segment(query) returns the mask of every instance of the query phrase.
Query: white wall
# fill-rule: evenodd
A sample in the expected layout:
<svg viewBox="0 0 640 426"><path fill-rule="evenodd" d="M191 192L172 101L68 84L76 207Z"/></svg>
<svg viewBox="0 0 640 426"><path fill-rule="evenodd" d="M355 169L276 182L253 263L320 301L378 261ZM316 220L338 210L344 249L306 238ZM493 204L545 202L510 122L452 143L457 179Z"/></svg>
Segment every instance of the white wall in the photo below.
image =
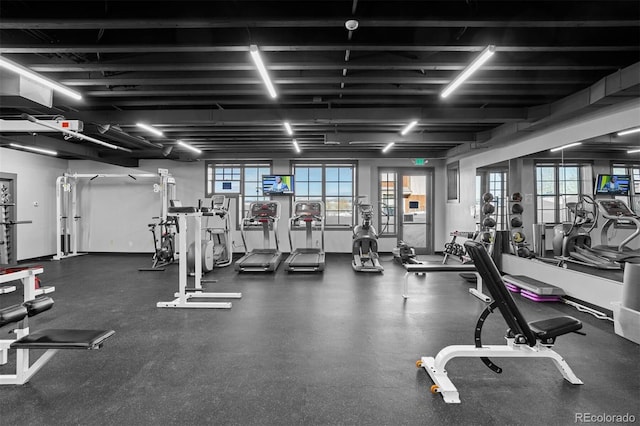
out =
<svg viewBox="0 0 640 426"><path fill-rule="evenodd" d="M30 220L34 223L17 225L17 248L16 259L20 260L55 254L56 240L55 232L56 226L56 213L55 182L57 177L66 171L68 161L46 155L34 154L10 149L0 148L0 172L17 174L17 192L16 220Z"/></svg>
<svg viewBox="0 0 640 426"><path fill-rule="evenodd" d="M637 126L640 115L640 99L633 100L606 107L543 130L528 133L515 137L509 144L492 149L479 149L477 154L447 159L448 164L460 160L460 206L452 205L447 205L445 221L446 229L470 230L474 229L474 220L466 209L460 207L475 204L475 181L476 169L482 167L547 150L551 148L615 132L624 129ZM524 203L525 210L533 210L533 199L530 203ZM527 181L523 177L523 183Z"/></svg>
<svg viewBox="0 0 640 426"><path fill-rule="evenodd" d="M153 252L152 239L146 224L154 222L152 216L158 216L160 208L160 197L151 190L157 180L152 178L133 181L128 178L98 179L91 181L83 179L79 185L79 206L82 212L79 251L132 252ZM177 197L185 205L196 205L205 193L205 162L179 162L167 160L142 160L139 168L127 168L90 161L70 160L69 173L105 173L124 174L157 173L157 168L167 168L176 179ZM378 203L378 167L412 167L411 159L368 159L359 161L357 182L359 194L368 196L371 203ZM439 188L444 187L444 174L441 162L436 161L428 166L436 169L434 203L435 239L442 242L436 245L436 251L444 242L442 220L443 203L439 202L445 194ZM325 234L325 249L329 252L351 253L352 230L327 230ZM280 249L285 252L290 251L288 236L288 225L291 197L275 197L282 207L279 231ZM236 230L237 200L233 199L231 205L233 228L231 237L235 252L244 252L240 232ZM247 244L250 249L263 247L262 231L258 229L247 233ZM273 159L273 173L289 174L290 158ZM396 239L385 238L380 241L380 251L390 251L396 244ZM304 232L296 232L294 236L294 246L300 247L305 245ZM314 240L319 240L319 233L314 233Z"/></svg>

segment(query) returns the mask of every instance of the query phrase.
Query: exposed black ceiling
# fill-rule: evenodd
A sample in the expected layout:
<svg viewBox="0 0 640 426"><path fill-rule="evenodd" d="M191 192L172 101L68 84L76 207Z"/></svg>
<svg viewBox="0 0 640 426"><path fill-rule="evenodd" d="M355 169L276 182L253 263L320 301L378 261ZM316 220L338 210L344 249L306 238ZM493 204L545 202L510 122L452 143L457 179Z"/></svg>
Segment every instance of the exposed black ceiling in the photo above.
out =
<svg viewBox="0 0 640 426"><path fill-rule="evenodd" d="M163 158L163 148L174 147L170 158L194 158L175 143L178 139L204 150L200 158L266 156L376 156L391 139L397 142L389 156L416 155L440 157L480 144L500 133L528 131L582 112L639 96L640 8L639 1L356 1L263 1L137 2L131 1L35 2L3 0L0 4L0 54L81 92L85 98L77 102L56 94L52 109L12 97L0 97L0 115L7 120L25 113L41 118L57 116L84 121L86 134L133 151L116 151L86 142L65 141L60 134L48 133L37 137L37 144L54 147L68 158L89 158L130 165L142 158ZM494 58L445 101L438 93L488 45L496 45ZM248 53L251 43L259 47L279 96L270 98ZM296 154L281 122L290 121L303 154ZM607 76L619 83L607 85L601 96L585 100L584 92L605 83ZM0 143L34 141L33 136L2 132ZM135 126L136 121L151 124L164 132L165 137L156 137ZM401 137L400 130L412 119L420 120L413 132ZM359 28L348 32L344 21L357 19ZM547 107L563 99L562 106Z"/></svg>

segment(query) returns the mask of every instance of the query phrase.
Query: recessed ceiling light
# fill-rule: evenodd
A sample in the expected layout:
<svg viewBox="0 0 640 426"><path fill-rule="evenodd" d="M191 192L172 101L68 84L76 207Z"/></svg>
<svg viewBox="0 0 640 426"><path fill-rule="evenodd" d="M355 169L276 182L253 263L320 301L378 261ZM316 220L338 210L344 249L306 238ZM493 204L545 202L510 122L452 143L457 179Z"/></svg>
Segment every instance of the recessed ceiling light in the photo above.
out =
<svg viewBox="0 0 640 426"><path fill-rule="evenodd" d="M25 146L13 143L10 143L9 145L16 148L27 150L39 153L57 156L57 152L55 151L40 148L28 146Z"/></svg>
<svg viewBox="0 0 640 426"><path fill-rule="evenodd" d="M626 135L635 133L640 132L640 127L635 127L637 128L633 128L623 131L617 133L617 136L624 136Z"/></svg>
<svg viewBox="0 0 640 426"><path fill-rule="evenodd" d="M56 82L44 77L17 63L0 56L0 66L16 73L24 77L37 82L50 88L53 90L77 100L81 100L82 98L81 94L62 85Z"/></svg>
<svg viewBox="0 0 640 426"><path fill-rule="evenodd" d="M203 152L201 150L183 142L183 141L178 140L177 142L178 144L179 145L188 149L199 154Z"/></svg>
<svg viewBox="0 0 640 426"><path fill-rule="evenodd" d="M413 129L418 122L419 121L413 120L415 121L411 121L401 132L401 135L406 135L407 133Z"/></svg>
<svg viewBox="0 0 640 426"><path fill-rule="evenodd" d="M583 143L581 142L574 142L576 143L572 143L562 146L551 149L550 148L550 152L555 152L559 151L576 146L580 145Z"/></svg>
<svg viewBox="0 0 640 426"><path fill-rule="evenodd" d="M141 123L136 123L136 127L137 126L149 132L158 136L164 136L163 132L149 125L148 125Z"/></svg>

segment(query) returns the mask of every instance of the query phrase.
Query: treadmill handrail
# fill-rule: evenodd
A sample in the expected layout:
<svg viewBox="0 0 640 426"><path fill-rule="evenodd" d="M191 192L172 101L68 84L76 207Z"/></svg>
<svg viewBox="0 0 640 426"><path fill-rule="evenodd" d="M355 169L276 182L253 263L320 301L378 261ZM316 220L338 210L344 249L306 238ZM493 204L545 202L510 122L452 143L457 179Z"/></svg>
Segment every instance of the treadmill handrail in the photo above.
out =
<svg viewBox="0 0 640 426"><path fill-rule="evenodd" d="M272 223L272 226L275 238L276 252L280 252L279 246L278 227L278 223L280 216L281 206L279 202L275 201L268 201L276 205L276 216L251 216L251 213L255 204L263 204L266 202L262 201L260 202L252 202L249 207L247 214L242 220L240 224L240 229L243 245L245 249L245 255L250 253L249 252L246 241L245 227L248 221L252 225L259 223L264 228L264 226L270 226L267 224Z"/></svg>
<svg viewBox="0 0 640 426"><path fill-rule="evenodd" d="M293 207L294 213L298 204L307 204L311 202L319 204L321 212L321 216L310 215L320 223L321 241L321 253L324 253L325 249L325 204L321 201L299 200L294 203ZM308 215L294 215L289 219L288 230L288 235L291 252L295 252L294 246L292 240L292 236L293 226L296 221L304 217L308 217ZM305 225L305 229L306 227L312 225Z"/></svg>

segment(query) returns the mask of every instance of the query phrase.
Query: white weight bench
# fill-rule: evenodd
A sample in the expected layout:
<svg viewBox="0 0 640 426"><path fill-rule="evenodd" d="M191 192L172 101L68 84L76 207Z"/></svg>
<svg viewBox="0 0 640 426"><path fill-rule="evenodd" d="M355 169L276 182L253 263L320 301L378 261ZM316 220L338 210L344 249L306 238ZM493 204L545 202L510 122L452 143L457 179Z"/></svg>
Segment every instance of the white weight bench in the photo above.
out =
<svg viewBox="0 0 640 426"><path fill-rule="evenodd" d="M416 362L416 366L425 370L433 381L430 392L441 394L446 403L460 403L459 392L448 376L446 365L450 360L460 357L480 358L483 363L494 372L501 373L502 369L492 362L489 357L547 358L552 360L562 377L573 385L579 385L583 383L574 373L562 356L552 349L557 337L570 333L584 334L579 331L582 327L582 323L573 317L563 316L528 323L522 315L505 285L498 270L482 244L472 241L466 241L465 247L475 264L494 300L481 314L475 326L475 345L454 345L445 347L434 357L422 357ZM508 328L505 337L507 345L483 345L481 338L482 329L486 319L496 309L500 311Z"/></svg>
<svg viewBox="0 0 640 426"><path fill-rule="evenodd" d="M471 264L453 264L431 263L423 263L421 264L405 264L404 266L407 271L404 276L403 293L402 295L404 299L408 299L408 287L409 277L413 274L417 275L436 272L473 272L476 276L476 287L469 289L470 293L481 300L487 303L491 301L491 298L483 293L483 283L481 275L477 271L475 265Z"/></svg>
<svg viewBox="0 0 640 426"><path fill-rule="evenodd" d="M50 309L55 304L49 296L41 296L35 299L19 304L0 309L0 328L9 325L15 327L10 331L17 336L11 339L0 339L0 365L8 364L8 354L10 349L15 350L16 360L14 374L0 374L0 385L22 385L26 383L61 349L80 349L89 350L101 348L105 340L114 335L115 331L109 330L48 329L30 333L28 318ZM45 350L31 363L30 350Z"/></svg>

